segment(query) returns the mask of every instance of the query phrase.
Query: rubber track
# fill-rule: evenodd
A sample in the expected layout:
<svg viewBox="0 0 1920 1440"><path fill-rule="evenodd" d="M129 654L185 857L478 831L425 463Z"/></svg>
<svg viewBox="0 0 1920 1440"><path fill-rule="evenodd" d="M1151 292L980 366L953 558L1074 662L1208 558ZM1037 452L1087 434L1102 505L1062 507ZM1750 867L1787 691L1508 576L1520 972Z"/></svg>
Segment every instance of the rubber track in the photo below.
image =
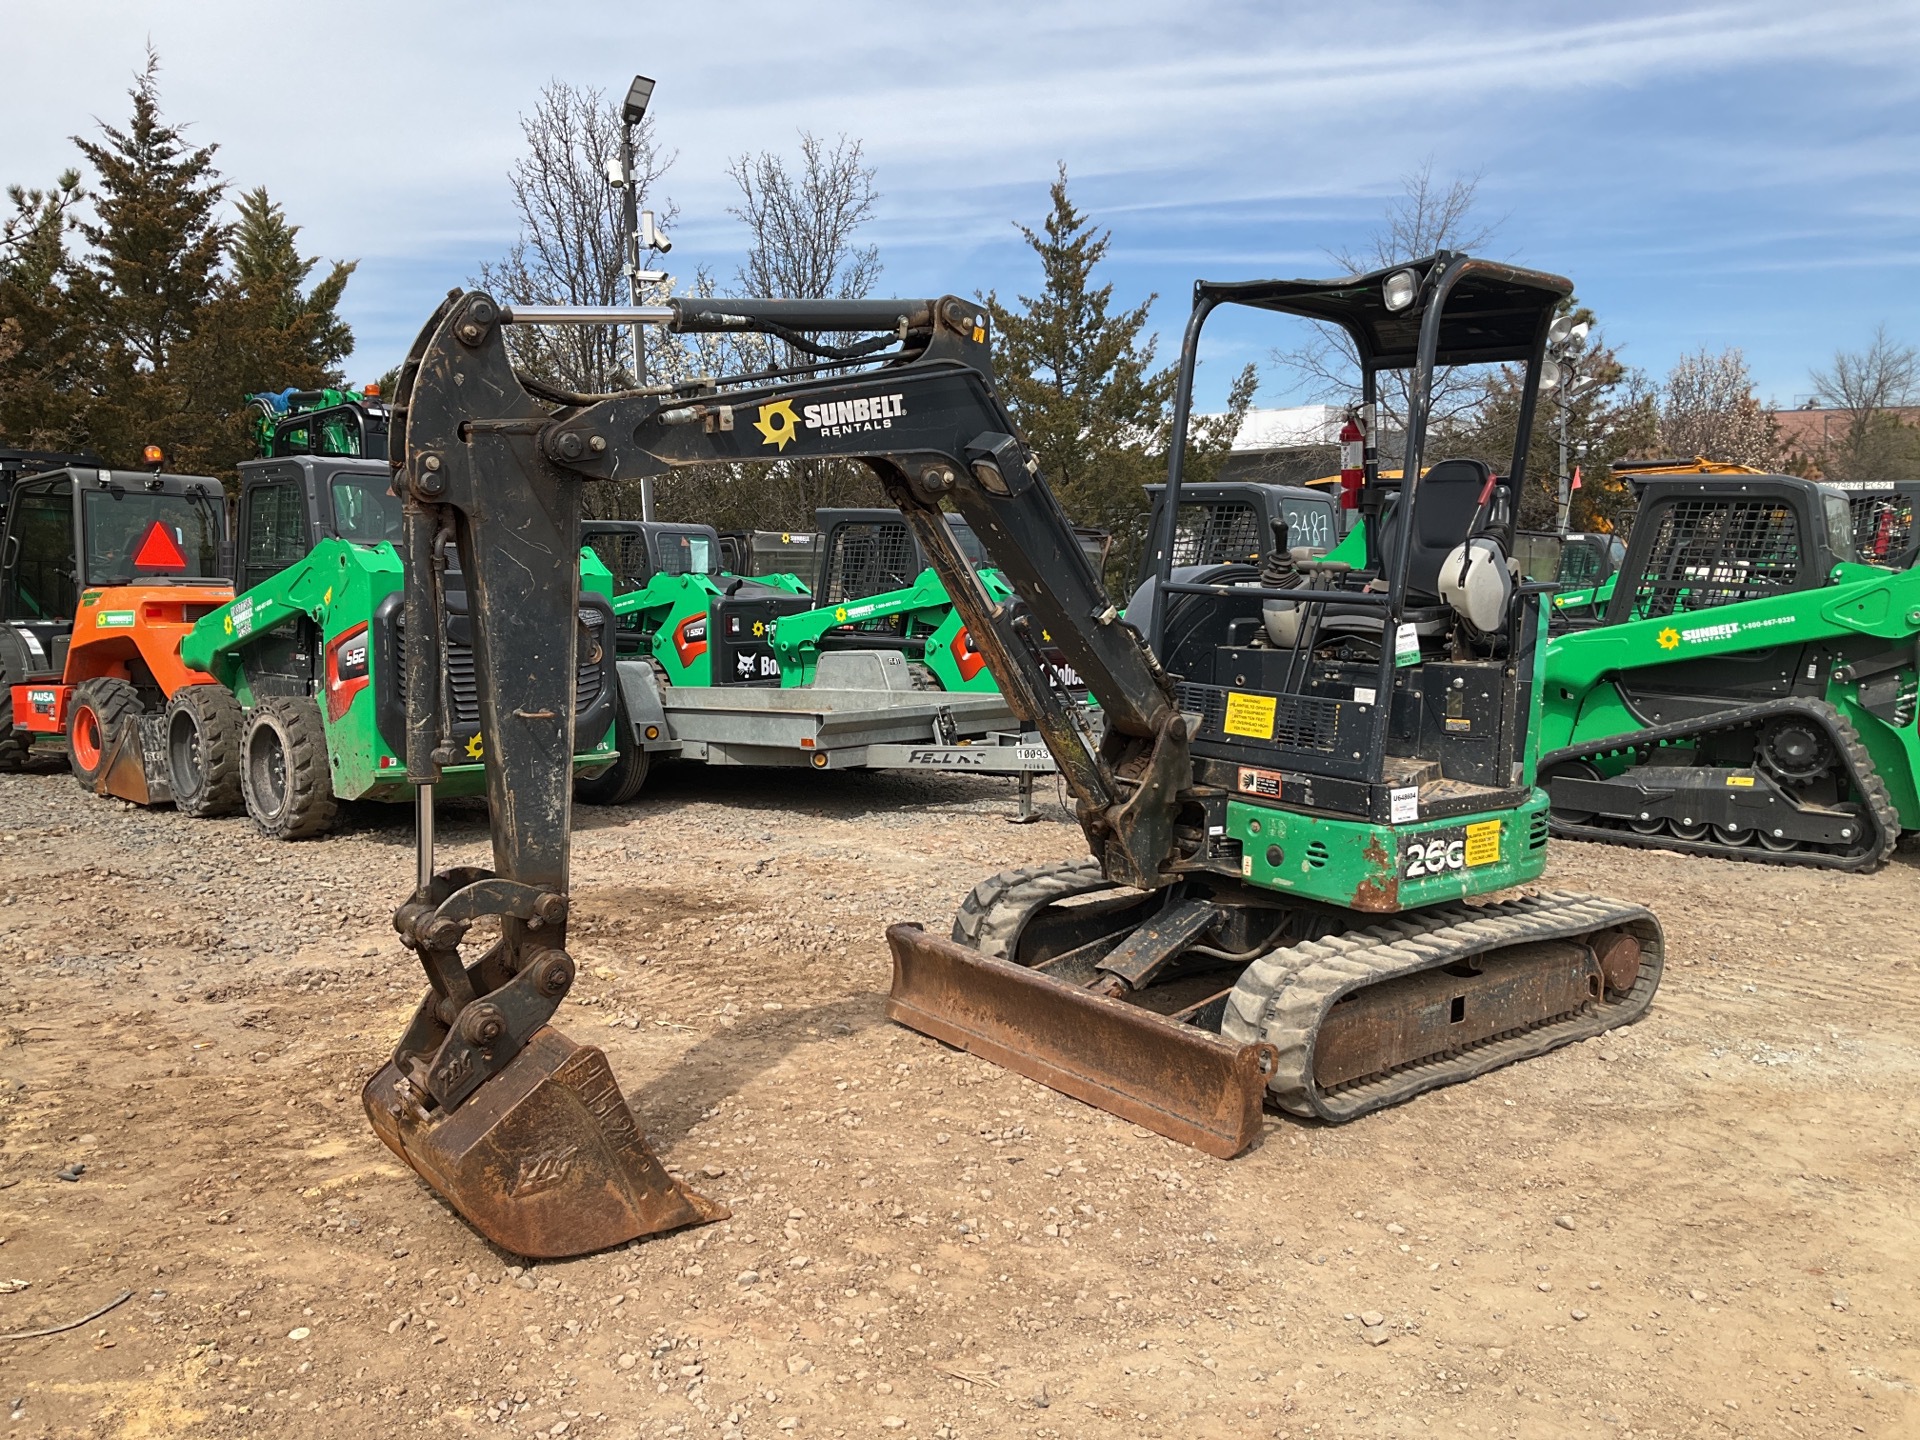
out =
<svg viewBox="0 0 1920 1440"><path fill-rule="evenodd" d="M1339 1124L1425 1093L1629 1024L1645 1013L1658 986L1664 963L1664 938L1657 920L1645 907L1589 895L1553 892L1482 907L1446 906L1385 924L1289 947L1251 964L1230 997L1222 1027L1222 1037L1245 1044L1264 1039L1279 1049L1278 1065L1268 1087L1268 1101L1286 1112ZM1351 992L1518 945L1549 940L1575 940L1614 927L1630 930L1642 944L1641 970L1633 989L1621 999L1585 1005L1571 1014L1497 1036L1455 1053L1423 1060L1325 1094L1312 1080L1313 1042L1331 1006Z"/></svg>
<svg viewBox="0 0 1920 1440"><path fill-rule="evenodd" d="M1854 790L1866 799L1868 811L1879 832L1878 842L1856 856L1814 850L1772 851L1759 846L1733 846L1709 839L1690 841L1668 834L1642 835L1627 828L1566 822L1549 813L1550 833L1556 837L1696 854L1751 863L1833 869L1851 873L1871 873L1883 867L1894 852L1900 836L1899 816L1855 728L1836 708L1822 701L1786 700L1725 710L1710 717L1624 733L1595 743L1563 748L1540 757L1536 772L1544 774L1552 765L1667 739L1679 739L1752 724L1782 714L1801 714L1824 725L1844 763Z"/></svg>
<svg viewBox="0 0 1920 1440"><path fill-rule="evenodd" d="M1104 878L1099 861L1090 858L1005 870L977 884L958 909L951 933L952 941L996 958L1011 959L1010 951L1024 921L1048 903L1073 896L1116 887Z"/></svg>

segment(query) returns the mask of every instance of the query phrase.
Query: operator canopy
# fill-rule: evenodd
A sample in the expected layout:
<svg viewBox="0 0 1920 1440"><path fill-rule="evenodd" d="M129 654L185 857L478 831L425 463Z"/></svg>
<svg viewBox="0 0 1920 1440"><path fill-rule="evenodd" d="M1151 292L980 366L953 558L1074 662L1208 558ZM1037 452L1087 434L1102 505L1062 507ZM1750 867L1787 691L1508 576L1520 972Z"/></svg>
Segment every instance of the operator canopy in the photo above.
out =
<svg viewBox="0 0 1920 1440"><path fill-rule="evenodd" d="M1447 293L1441 321L1436 365L1467 365L1528 360L1534 352L1543 318L1573 292L1572 282L1563 277L1442 251L1426 258L1356 276L1325 280L1272 280L1196 283L1196 300L1234 303L1322 320L1342 327L1354 338L1362 365L1377 369L1409 369L1416 364L1421 323L1436 284L1449 267L1459 262L1466 268ZM1396 277L1410 276L1412 287ZM1406 296L1397 307L1388 302Z"/></svg>

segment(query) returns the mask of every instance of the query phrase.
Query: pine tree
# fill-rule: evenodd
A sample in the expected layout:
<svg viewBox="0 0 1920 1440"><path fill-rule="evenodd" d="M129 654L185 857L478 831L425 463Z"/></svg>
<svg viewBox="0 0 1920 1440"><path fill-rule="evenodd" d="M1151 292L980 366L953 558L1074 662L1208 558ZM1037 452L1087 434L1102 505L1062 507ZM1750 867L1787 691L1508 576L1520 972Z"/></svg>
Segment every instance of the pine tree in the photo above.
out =
<svg viewBox="0 0 1920 1440"><path fill-rule="evenodd" d="M310 352L308 358L311 364L327 370L353 350L352 330L336 315L337 307L357 262L335 262L327 276L306 293L301 290L318 261L299 254L297 240L301 227L289 224L282 208L271 200L264 186L245 192L237 203L238 221L234 228L231 251L231 279L239 294L266 305L266 321L289 334Z"/></svg>
<svg viewBox="0 0 1920 1440"><path fill-rule="evenodd" d="M163 121L158 100L158 57L151 52L131 94L134 112L126 130L103 124L99 142L75 137L75 143L93 166L92 218L77 227L91 249L76 268L71 288L77 309L88 325L100 354L93 384L100 399L88 409L87 426L101 453L124 463L147 443L160 443L174 468L210 465L216 448L194 430L192 394L176 368L178 353L196 334L217 288L228 228L216 219L225 188L212 162L217 146L189 147L179 128Z"/></svg>
<svg viewBox="0 0 1920 1440"><path fill-rule="evenodd" d="M87 380L91 359L86 327L77 316L68 287L70 265L66 238L74 226L72 211L81 198L79 171L69 170L46 191L13 186L7 192L14 211L0 227L0 443L31 449L79 449L87 440L82 414L89 398Z"/></svg>
<svg viewBox="0 0 1920 1440"><path fill-rule="evenodd" d="M995 369L1006 402L1056 496L1075 520L1114 529L1127 525L1145 506L1144 484L1158 478L1163 467L1158 458L1175 379L1172 369L1153 370L1155 342L1140 339L1154 296L1132 309L1112 313L1113 285L1095 285L1094 272L1109 253L1111 232L1099 232L1071 201L1064 164L1050 190L1051 208L1040 233L1022 224L1021 232L1041 262L1043 282L1037 297L1020 296L1016 310L991 293L985 300L995 328Z"/></svg>

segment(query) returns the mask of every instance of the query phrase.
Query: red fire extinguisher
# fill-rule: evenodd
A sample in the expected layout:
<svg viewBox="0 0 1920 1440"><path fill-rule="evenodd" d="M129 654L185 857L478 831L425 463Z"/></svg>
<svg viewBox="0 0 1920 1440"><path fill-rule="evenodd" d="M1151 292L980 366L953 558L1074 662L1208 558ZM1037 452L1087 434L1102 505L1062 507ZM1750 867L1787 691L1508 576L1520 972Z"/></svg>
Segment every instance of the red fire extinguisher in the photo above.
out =
<svg viewBox="0 0 1920 1440"><path fill-rule="evenodd" d="M1359 423L1357 413L1350 409L1339 435L1341 451L1341 509L1357 510L1364 474L1364 433Z"/></svg>

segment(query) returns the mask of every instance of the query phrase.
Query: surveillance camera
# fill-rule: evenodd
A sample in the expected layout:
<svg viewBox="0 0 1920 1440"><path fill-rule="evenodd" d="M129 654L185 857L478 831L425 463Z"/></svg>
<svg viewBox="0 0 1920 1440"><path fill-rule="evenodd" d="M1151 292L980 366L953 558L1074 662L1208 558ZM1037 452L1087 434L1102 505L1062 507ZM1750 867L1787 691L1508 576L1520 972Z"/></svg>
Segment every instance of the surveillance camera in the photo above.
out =
<svg viewBox="0 0 1920 1440"><path fill-rule="evenodd" d="M653 212L644 210L641 215L640 239L643 248L662 254L669 253L672 247L670 239L657 226Z"/></svg>

